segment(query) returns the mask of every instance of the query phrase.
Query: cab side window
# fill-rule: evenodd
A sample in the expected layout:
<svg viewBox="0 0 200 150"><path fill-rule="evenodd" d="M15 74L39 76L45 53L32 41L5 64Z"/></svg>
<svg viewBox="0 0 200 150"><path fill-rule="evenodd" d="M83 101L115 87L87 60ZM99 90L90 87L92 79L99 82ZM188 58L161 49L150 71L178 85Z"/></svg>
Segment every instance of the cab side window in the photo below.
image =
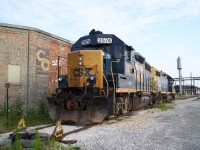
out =
<svg viewBox="0 0 200 150"><path fill-rule="evenodd" d="M131 62L131 51L126 51L126 60L129 62Z"/></svg>

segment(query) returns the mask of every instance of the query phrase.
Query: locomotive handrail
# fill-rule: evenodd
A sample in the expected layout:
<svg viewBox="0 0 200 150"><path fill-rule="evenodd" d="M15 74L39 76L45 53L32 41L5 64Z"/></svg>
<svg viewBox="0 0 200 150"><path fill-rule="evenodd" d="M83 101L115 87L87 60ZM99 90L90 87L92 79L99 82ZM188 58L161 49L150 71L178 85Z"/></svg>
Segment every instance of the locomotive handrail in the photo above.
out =
<svg viewBox="0 0 200 150"><path fill-rule="evenodd" d="M116 93L115 89L116 91L115 86L114 75L113 74L112 63L115 63L113 62L118 63L120 61L111 61L110 64L110 68L112 76L113 83L113 87L114 91L113 89L114 93L113 96L115 105L116 104L116 100L115 93Z"/></svg>
<svg viewBox="0 0 200 150"><path fill-rule="evenodd" d="M108 84L108 81L107 78L105 77L105 74L103 73L103 70L100 68L101 71L103 75L103 76L104 77L107 85L107 93L106 93L106 97L105 98L107 98L109 93L109 84ZM93 96L93 98L95 98L100 96ZM101 96L100 97L101 97Z"/></svg>

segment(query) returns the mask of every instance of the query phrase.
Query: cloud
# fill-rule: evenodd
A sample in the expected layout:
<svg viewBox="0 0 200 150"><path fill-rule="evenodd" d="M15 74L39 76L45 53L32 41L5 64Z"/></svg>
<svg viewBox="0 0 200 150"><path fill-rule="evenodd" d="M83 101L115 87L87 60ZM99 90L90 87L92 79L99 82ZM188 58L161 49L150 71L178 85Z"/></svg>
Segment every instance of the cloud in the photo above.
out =
<svg viewBox="0 0 200 150"><path fill-rule="evenodd" d="M184 61L190 61L191 53L188 54L189 49L180 43L174 43L170 45L161 45L157 46L159 41L155 38L159 32L162 33L162 26L168 26L181 19L199 17L200 15L200 0L120 0L111 0L107 1L103 0L94 1L90 0L86 1L82 0L71 1L59 0L36 0L32 1L10 0L0 0L0 22L22 25L39 28L40 29L52 33L75 42L80 36L86 35L93 28L101 30L105 33L113 33L126 42L127 44L132 46L149 60L152 65L158 66L159 69L166 68L166 63L172 70L166 69L172 74L176 75L176 62L177 56L182 56ZM188 63L183 65L189 67ZM196 57L194 61L198 61ZM166 54L163 54L165 50Z"/></svg>
<svg viewBox="0 0 200 150"><path fill-rule="evenodd" d="M18 23L23 25L27 25L36 27L41 28L48 31L53 28L55 29L55 33L63 36L65 31L59 31L59 25L65 26L71 31L75 31L81 33L87 33L92 27L101 29L105 32L115 33L123 37L129 41L128 37L126 37L127 33L132 33L132 35L136 35L143 30L144 30L154 24L159 23L166 22L166 21L192 15L199 15L200 9L200 2L195 0L165 0L161 2L160 0L150 0L152 1L144 0L131 0L105 1L101 0L97 1L88 0L87 2L82 0L72 1L68 1L62 0L58 1L52 0L41 0L27 1L11 0L13 1L2 0L0 13L5 15L1 16L2 20L7 20L11 23L14 21ZM73 32L71 34L75 36Z"/></svg>

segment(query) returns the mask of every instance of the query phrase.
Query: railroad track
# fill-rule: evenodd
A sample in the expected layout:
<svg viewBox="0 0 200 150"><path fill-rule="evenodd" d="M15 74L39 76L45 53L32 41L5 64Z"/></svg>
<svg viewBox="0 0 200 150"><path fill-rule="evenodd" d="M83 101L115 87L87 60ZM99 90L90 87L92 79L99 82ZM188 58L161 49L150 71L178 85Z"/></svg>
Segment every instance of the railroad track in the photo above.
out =
<svg viewBox="0 0 200 150"><path fill-rule="evenodd" d="M62 137L56 139L56 141L66 144L73 144L77 142L77 140L63 140L65 137L71 134L77 133L88 129L98 124L89 124L91 125L87 125L81 128L70 131L63 134Z"/></svg>
<svg viewBox="0 0 200 150"><path fill-rule="evenodd" d="M55 140L61 143L68 144L73 144L77 142L76 140L63 140L65 137L71 134L77 133L88 129L97 125L100 125L98 124L89 124L91 125L86 125L80 128L64 133L63 134L60 138L58 138ZM113 117L103 121L104 122L108 123L109 124L110 124L109 120L110 121L113 123L114 123L124 119L126 117L128 117L136 114L136 112L134 111L130 111L122 115L117 116L113 116ZM56 126L56 124L51 124L49 125L44 126L40 127L34 129L37 130L41 130L46 128L50 128L51 127ZM68 125L70 124L65 124ZM72 125L71 123L70 125ZM76 125L75 123L74 125ZM64 126L63 124L62 126ZM113 119L113 122L112 121Z"/></svg>
<svg viewBox="0 0 200 150"><path fill-rule="evenodd" d="M91 125L86 125L82 127L68 132L64 133L63 134L61 137L56 139L56 141L67 144L72 144L78 142L75 140L63 140L65 137L71 134L77 133L88 129L98 124L89 124ZM35 130L40 130L48 128L55 126L57 125L55 124L52 124L48 125L40 127L35 128Z"/></svg>
<svg viewBox="0 0 200 150"><path fill-rule="evenodd" d="M35 128L35 130L39 130L51 127L57 125L55 124L51 124L49 125L48 125L40 127Z"/></svg>
<svg viewBox="0 0 200 150"><path fill-rule="evenodd" d="M67 144L72 144L78 142L75 140L63 140L65 137L71 134L77 133L88 129L97 125L100 125L98 124L89 124L91 125L86 125L80 128L64 133L63 134L60 138L57 138L56 141ZM114 123L115 123L124 119L130 116L136 115L138 110L141 110L141 108L133 111L130 111L122 115L116 116L112 116L114 117L108 118L109 119L103 121L102 123L106 123L105 122L109 124ZM34 129L39 130L51 127L56 126L56 124L51 124L49 125L44 126L36 128ZM73 125L71 124L65 124L68 125ZM143 107L142 109L144 109ZM75 123L74 125L76 125Z"/></svg>

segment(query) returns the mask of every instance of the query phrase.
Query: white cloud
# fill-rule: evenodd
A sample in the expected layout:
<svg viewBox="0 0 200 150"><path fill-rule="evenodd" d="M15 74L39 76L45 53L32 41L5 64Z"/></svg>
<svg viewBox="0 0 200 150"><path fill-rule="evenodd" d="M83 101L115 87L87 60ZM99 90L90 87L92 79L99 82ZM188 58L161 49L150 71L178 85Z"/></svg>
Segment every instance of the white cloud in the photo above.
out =
<svg viewBox="0 0 200 150"><path fill-rule="evenodd" d="M189 51L188 47L185 47L179 43L170 45L162 45L163 49L154 49L150 47L146 50L144 50L145 53L140 52L140 45L157 44L154 38L157 34L151 31L152 27L175 22L180 19L200 16L200 0L124 0L111 0L107 1L103 0L94 1L90 0L86 1L82 0L71 1L61 0L36 0L32 1L10 0L0 0L0 22L29 26L38 28L43 30L60 36L73 41L77 40L81 36L88 34L89 31L94 28L98 30L101 30L105 33L113 33L130 45L134 47L147 58L154 65L158 66L159 69L166 68L166 64L170 67L169 71L172 74L176 74L176 62L177 56L183 57L183 61L191 61L190 59L191 55L187 56ZM152 50L154 54L147 53ZM165 50L167 54L161 54ZM198 57L193 60L197 61ZM183 64L187 67L190 65ZM158 54L160 56L155 58ZM161 30L156 32L162 32Z"/></svg>
<svg viewBox="0 0 200 150"><path fill-rule="evenodd" d="M128 40L131 38L124 36L128 33L131 33L131 35L139 34L138 33L156 23L160 23L165 22L172 19L175 19L189 15L199 15L200 9L200 2L195 0L166 0L162 1L158 0L150 0L152 1L144 0L133 0L103 1L102 0L96 1L85 1L81 0L73 1L67 1L63 0L57 1L53 0L17 1L12 1L2 0L1 11L6 16L1 16L4 20L8 20L11 24L13 20L16 22L23 25L27 25L37 27L49 31L49 29L54 28L56 34L65 35L64 32L58 29L60 24L69 28L68 30L77 32L82 33L86 33L93 27L98 28L106 32L111 33L115 33L125 38L128 42L133 40ZM60 33L56 33L57 30Z"/></svg>

